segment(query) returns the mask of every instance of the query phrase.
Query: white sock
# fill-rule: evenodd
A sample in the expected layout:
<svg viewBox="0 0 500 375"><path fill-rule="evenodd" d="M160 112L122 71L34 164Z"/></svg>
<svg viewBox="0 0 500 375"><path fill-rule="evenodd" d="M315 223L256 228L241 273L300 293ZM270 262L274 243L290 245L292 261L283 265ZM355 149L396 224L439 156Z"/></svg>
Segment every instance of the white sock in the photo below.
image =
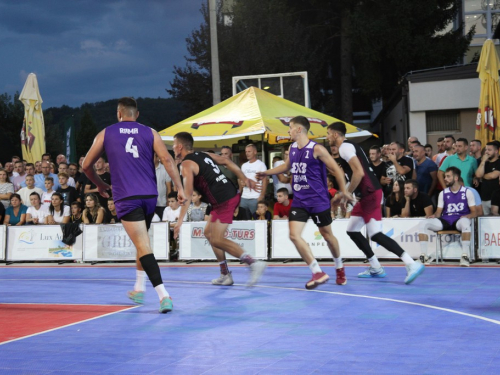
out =
<svg viewBox="0 0 500 375"><path fill-rule="evenodd" d="M338 258L334 258L334 261L337 269L342 268L343 266L342 258L340 257Z"/></svg>
<svg viewBox="0 0 500 375"><path fill-rule="evenodd" d="M147 275L145 271L137 270L136 271L136 280L134 288L135 291L139 291L144 292L146 289L146 285Z"/></svg>
<svg viewBox="0 0 500 375"><path fill-rule="evenodd" d="M410 255L406 252L404 252L401 257L402 261L406 264L404 265L410 265L416 262L410 257Z"/></svg>
<svg viewBox="0 0 500 375"><path fill-rule="evenodd" d="M421 253L426 254L424 255L428 255L428 241L420 241L419 244L420 242Z"/></svg>
<svg viewBox="0 0 500 375"><path fill-rule="evenodd" d="M377 255L375 255L368 259L371 267L377 269L381 267L381 266L376 256Z"/></svg>
<svg viewBox="0 0 500 375"><path fill-rule="evenodd" d="M466 241L462 240L462 252L465 254L469 257L470 251L470 241Z"/></svg>
<svg viewBox="0 0 500 375"><path fill-rule="evenodd" d="M322 271L317 261L315 259L310 265L309 263L309 267L313 274L314 273L318 273L322 272Z"/></svg>
<svg viewBox="0 0 500 375"><path fill-rule="evenodd" d="M156 285L155 289L158 294L159 299L161 300L166 297L169 297L169 293L166 290L164 286L164 284L161 284L157 286Z"/></svg>

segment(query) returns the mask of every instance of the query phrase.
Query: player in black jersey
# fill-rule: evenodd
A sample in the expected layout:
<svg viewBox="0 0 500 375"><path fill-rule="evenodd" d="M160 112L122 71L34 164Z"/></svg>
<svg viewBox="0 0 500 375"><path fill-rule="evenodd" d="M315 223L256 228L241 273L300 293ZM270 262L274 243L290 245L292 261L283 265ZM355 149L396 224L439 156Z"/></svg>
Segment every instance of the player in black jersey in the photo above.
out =
<svg viewBox="0 0 500 375"><path fill-rule="evenodd" d="M180 169L183 180L184 191L187 198L186 203L182 206L178 221L174 229L174 237L177 238L184 218L189 207L194 187L205 197L212 206L212 210L205 228L205 236L210 243L221 266L221 277L211 282L216 285L233 285L232 277L227 268L227 263L225 259L225 251L250 266L251 276L248 285L253 285L259 280L267 265L262 261L256 261L236 243L224 237L228 225L232 223L234 212L240 201L240 196L235 187L221 171L217 164L224 165L231 171L252 190L259 190L256 182L246 177L234 162L228 159L214 154L195 152L193 148L193 137L188 132L181 132L174 136L173 150L176 158L181 160Z"/></svg>

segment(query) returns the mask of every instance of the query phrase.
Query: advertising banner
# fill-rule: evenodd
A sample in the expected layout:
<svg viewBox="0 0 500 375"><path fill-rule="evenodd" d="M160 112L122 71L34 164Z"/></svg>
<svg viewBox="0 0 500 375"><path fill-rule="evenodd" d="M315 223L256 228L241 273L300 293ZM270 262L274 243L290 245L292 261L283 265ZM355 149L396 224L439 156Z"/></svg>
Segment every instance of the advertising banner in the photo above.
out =
<svg viewBox="0 0 500 375"><path fill-rule="evenodd" d="M5 248L6 242L5 244L6 238L6 226L4 225L0 225L0 260L5 260Z"/></svg>
<svg viewBox="0 0 500 375"><path fill-rule="evenodd" d="M500 217L478 217L478 256L481 258L486 257L487 259L491 258L496 259L500 258Z"/></svg>
<svg viewBox="0 0 500 375"><path fill-rule="evenodd" d="M136 249L122 225L122 224L108 224L106 225L86 225L84 233L84 249L83 260L86 261L127 260L136 260ZM156 259L168 260L168 246L169 236L168 223L153 223L150 228L149 235L152 248Z"/></svg>
<svg viewBox="0 0 500 375"><path fill-rule="evenodd" d="M274 220L272 223L272 258L281 259L301 259L301 258L294 245L289 238L289 233L288 220ZM342 258L364 258L364 254L360 251L354 243L346 233L347 227L348 219L335 219L331 225L332 231L339 243ZM332 255L328 247L326 242L321 235L318 228L310 218L303 229L302 236L309 245L316 259L327 258L332 259ZM365 236L365 228L360 232Z"/></svg>
<svg viewBox="0 0 500 375"><path fill-rule="evenodd" d="M421 252L418 235L418 229L419 223L425 218L390 218L382 220L383 228L382 232L396 241L412 258L416 259L420 256ZM462 253L462 249L459 235L442 235L443 259L460 259ZM397 256L371 240L372 249L379 258L397 258ZM438 247L437 236L433 231L428 233L429 238L428 251L429 255L434 255ZM471 237L471 248L474 249L474 241ZM475 258L471 256L472 260Z"/></svg>
<svg viewBox="0 0 500 375"><path fill-rule="evenodd" d="M36 260L69 260L82 259L82 242L83 234L77 237L75 245L70 246L65 244L61 241L63 237L62 231L60 225L31 225L29 226L12 226L8 227L8 242L6 258L7 261Z"/></svg>
<svg viewBox="0 0 500 375"><path fill-rule="evenodd" d="M229 225L225 235L225 237L239 244L243 249L246 252L256 259L267 259L267 221L236 221ZM207 222L183 222L179 236L180 240L180 246L179 259L185 259L216 260L215 255L208 241L204 235L204 229ZM235 259L235 258L226 253L227 259Z"/></svg>

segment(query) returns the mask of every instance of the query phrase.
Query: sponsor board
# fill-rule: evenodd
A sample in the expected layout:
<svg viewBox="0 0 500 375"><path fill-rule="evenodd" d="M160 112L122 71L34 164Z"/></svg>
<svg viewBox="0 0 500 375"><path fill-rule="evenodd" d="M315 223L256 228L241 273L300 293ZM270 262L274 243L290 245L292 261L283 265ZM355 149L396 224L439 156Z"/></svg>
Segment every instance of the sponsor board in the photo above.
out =
<svg viewBox="0 0 500 375"><path fill-rule="evenodd" d="M239 244L245 252L258 259L267 259L267 221L236 221L228 226L224 237ZM179 259L186 259L215 260L216 258L211 246L204 235L204 231L206 222L183 222L179 236L180 242ZM230 255L226 254L227 259L236 259Z"/></svg>
<svg viewBox="0 0 500 375"><path fill-rule="evenodd" d="M489 258L500 259L500 218L496 217L479 217L478 220L478 255L481 259L484 256Z"/></svg>
<svg viewBox="0 0 500 375"><path fill-rule="evenodd" d="M283 259L301 259L301 258L294 245L289 238L289 224L288 220L273 220L272 225L272 258ZM337 219L332 222L331 228L340 245L341 255L344 258L364 258L364 254L360 251L354 243L346 233L347 227L348 219ZM325 240L320 233L318 228L310 218L306 224L302 232L302 237L308 244L312 251L313 255L317 258L332 258L332 255ZM365 236L365 228L360 232Z"/></svg>
<svg viewBox="0 0 500 375"><path fill-rule="evenodd" d="M62 242L63 234L60 225L30 225L17 227L13 226L7 228L8 238L6 260L9 261L32 260L71 260L82 259L82 241L83 235L78 236L74 245L67 245Z"/></svg>
<svg viewBox="0 0 500 375"><path fill-rule="evenodd" d="M5 260L5 250L6 232L6 226L4 225L0 225L0 260Z"/></svg>
<svg viewBox="0 0 500 375"><path fill-rule="evenodd" d="M127 260L136 260L136 249L127 233L121 224L108 224L106 225L86 225L84 233L84 247L83 260L86 261ZM149 232L151 246L156 259L168 259L168 244L169 236L168 223L152 223Z"/></svg>

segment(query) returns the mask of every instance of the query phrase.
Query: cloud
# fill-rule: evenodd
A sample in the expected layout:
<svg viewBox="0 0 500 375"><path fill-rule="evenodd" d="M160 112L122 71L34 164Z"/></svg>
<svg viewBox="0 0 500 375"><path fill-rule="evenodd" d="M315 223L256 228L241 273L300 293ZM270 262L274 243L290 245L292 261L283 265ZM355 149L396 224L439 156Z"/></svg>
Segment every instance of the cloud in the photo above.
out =
<svg viewBox="0 0 500 375"><path fill-rule="evenodd" d="M111 99L135 91L141 94L133 96L167 97L165 90L173 78L173 65L183 65L186 52L185 38L202 23L202 17L199 11L203 0L145 0L140 2L131 0L99 0L74 1L46 0L42 1L28 0L0 0L0 40L3 58L0 74L0 94L6 91L13 95L12 87L17 87L21 90L28 73L33 72L37 75L45 106L58 106L65 104L76 106L86 102Z"/></svg>

